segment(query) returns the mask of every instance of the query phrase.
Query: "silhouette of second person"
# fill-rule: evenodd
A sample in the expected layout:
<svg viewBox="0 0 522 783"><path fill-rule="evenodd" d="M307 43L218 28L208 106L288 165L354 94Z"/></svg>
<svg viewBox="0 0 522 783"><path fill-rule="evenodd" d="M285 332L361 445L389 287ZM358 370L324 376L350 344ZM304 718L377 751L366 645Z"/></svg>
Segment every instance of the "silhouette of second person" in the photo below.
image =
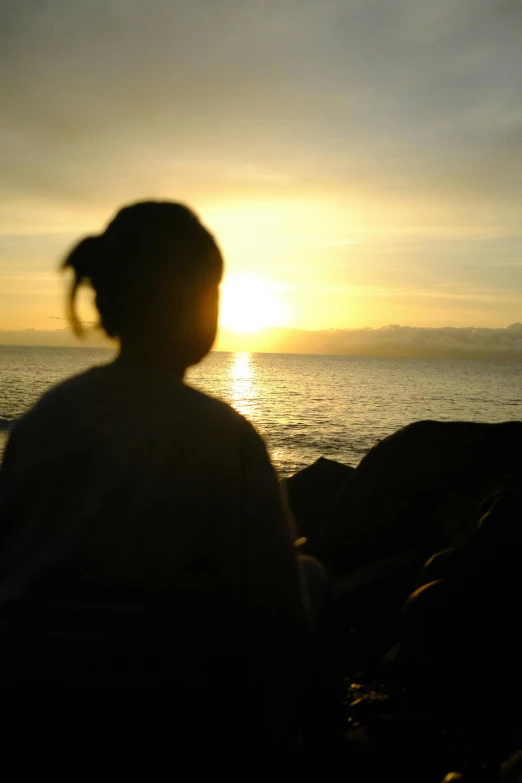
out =
<svg viewBox="0 0 522 783"><path fill-rule="evenodd" d="M5 454L0 483L0 663L3 688L146 688L176 693L170 708L180 710L197 703L228 705L213 720L237 731L247 723L273 746L287 742L293 731L295 681L308 622L294 542L294 535L264 443L253 427L229 406L184 384L184 372L207 354L215 340L223 262L216 241L191 210L177 203L141 202L121 209L102 234L81 240L63 262L74 274L68 313L75 332L82 332L75 310L76 291L85 282L93 287L102 328L122 346L113 363L89 370L50 389L14 427Z"/></svg>

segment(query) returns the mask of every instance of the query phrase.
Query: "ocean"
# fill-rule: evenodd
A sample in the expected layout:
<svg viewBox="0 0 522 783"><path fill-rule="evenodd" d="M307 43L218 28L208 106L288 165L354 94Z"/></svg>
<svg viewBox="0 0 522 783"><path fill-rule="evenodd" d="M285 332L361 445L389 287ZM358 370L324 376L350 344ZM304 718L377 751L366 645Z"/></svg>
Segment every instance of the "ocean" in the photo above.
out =
<svg viewBox="0 0 522 783"><path fill-rule="evenodd" d="M374 443L410 422L423 419L495 422L522 419L522 363L499 363L461 360L372 358L337 356L230 353L213 352L198 366L189 370L186 382L228 402L254 424L266 441L274 464L280 476L288 476L322 456L355 466ZM58 382L91 366L108 362L114 354L105 349L0 346L0 454L5 446L10 425L47 389Z"/></svg>

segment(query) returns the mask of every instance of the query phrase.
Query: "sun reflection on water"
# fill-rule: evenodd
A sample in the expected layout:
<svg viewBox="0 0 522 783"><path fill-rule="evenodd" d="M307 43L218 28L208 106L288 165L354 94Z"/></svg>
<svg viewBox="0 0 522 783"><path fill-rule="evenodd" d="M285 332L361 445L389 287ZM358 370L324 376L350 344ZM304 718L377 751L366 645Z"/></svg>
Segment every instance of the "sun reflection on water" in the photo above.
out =
<svg viewBox="0 0 522 783"><path fill-rule="evenodd" d="M257 392L254 376L255 374L252 354L245 352L240 352L233 356L230 368L230 401L234 408L240 413L247 416L252 413L256 406Z"/></svg>

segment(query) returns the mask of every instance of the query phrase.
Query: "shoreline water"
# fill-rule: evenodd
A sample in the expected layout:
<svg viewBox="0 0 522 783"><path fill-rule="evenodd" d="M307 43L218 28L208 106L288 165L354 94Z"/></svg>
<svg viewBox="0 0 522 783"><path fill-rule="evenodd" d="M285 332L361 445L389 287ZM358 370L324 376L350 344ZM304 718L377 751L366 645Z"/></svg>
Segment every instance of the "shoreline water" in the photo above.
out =
<svg viewBox="0 0 522 783"><path fill-rule="evenodd" d="M522 363L454 359L400 359L327 355L212 352L202 363L187 373L187 383L227 401L254 424L266 440L274 463L281 477L287 476L322 456L355 466L374 443L405 425L419 419L486 421L522 420ZM49 387L91 366L108 362L115 353L109 349L23 346L0 347L0 453L7 438L9 422L24 412Z"/></svg>

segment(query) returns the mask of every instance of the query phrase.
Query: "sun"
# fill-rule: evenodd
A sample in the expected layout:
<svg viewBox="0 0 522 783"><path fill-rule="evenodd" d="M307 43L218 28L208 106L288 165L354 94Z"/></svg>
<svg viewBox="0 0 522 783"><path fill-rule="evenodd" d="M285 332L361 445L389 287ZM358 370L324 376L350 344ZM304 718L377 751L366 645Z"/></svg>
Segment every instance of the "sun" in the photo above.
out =
<svg viewBox="0 0 522 783"><path fill-rule="evenodd" d="M272 285L265 279L247 276L227 278L222 286L220 306L220 324L231 331L246 334L256 333L270 326L282 326L285 321L285 306Z"/></svg>

